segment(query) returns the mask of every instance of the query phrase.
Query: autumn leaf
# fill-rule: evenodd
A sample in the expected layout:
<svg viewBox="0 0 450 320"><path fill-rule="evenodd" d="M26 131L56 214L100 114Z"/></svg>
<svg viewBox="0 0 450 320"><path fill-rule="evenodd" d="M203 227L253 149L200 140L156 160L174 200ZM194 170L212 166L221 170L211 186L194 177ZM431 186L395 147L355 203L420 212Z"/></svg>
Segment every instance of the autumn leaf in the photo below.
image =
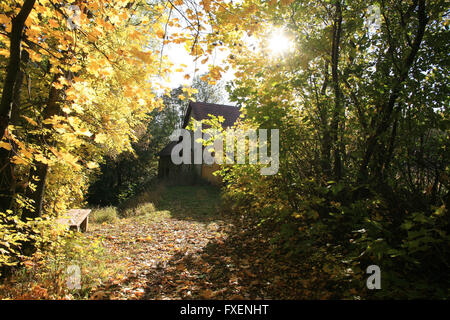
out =
<svg viewBox="0 0 450 320"><path fill-rule="evenodd" d="M52 86L59 90L63 89L64 85L63 87L63 84L59 83L56 83L56 82L52 84Z"/></svg>
<svg viewBox="0 0 450 320"><path fill-rule="evenodd" d="M200 296L204 299L211 299L216 295L212 290L208 289L205 290L201 292L200 291Z"/></svg>
<svg viewBox="0 0 450 320"><path fill-rule="evenodd" d="M25 165L29 163L22 158L18 156L13 156L11 160L12 163L19 165Z"/></svg>
<svg viewBox="0 0 450 320"><path fill-rule="evenodd" d="M165 37L165 34L163 30L159 28L158 28L155 33L156 33L157 36L162 39Z"/></svg>
<svg viewBox="0 0 450 320"><path fill-rule="evenodd" d="M24 115L20 116L26 120L26 121L34 126L37 126L38 125L37 122L30 118Z"/></svg>
<svg viewBox="0 0 450 320"><path fill-rule="evenodd" d="M10 20L5 14L4 14L0 14L0 24L5 24L11 21Z"/></svg>
<svg viewBox="0 0 450 320"><path fill-rule="evenodd" d="M0 148L3 148L9 151L10 149L11 151L11 145L9 143L2 141L0 141Z"/></svg>
<svg viewBox="0 0 450 320"><path fill-rule="evenodd" d="M106 134L100 133L96 135L94 140L95 140L96 143L102 143L106 142L107 138Z"/></svg>
<svg viewBox="0 0 450 320"><path fill-rule="evenodd" d="M92 169L97 168L99 167L98 163L91 161L86 164L87 168Z"/></svg>

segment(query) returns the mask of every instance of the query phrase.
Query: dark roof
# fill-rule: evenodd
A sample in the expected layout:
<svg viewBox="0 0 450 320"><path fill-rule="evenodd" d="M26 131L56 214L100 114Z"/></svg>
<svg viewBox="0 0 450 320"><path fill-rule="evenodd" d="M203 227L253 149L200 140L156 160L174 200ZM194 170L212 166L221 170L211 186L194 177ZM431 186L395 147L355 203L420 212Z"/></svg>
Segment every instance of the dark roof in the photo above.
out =
<svg viewBox="0 0 450 320"><path fill-rule="evenodd" d="M225 119L222 124L223 128L230 127L235 123L238 118L240 114L240 109L236 107L228 105L215 104L200 102L190 102L184 118L183 129L187 126L188 122L191 117L198 121L204 120L209 118L208 115L211 114L215 116L221 116Z"/></svg>
<svg viewBox="0 0 450 320"><path fill-rule="evenodd" d="M231 127L235 123L238 118L240 114L240 109L236 107L228 105L215 104L200 102L190 102L184 118L183 129L188 125L189 120L191 117L198 121L204 120L209 118L209 113L217 117L220 116L224 117L224 121L222 124L223 128ZM159 156L170 156L173 148L179 141L172 141L158 153Z"/></svg>
<svg viewBox="0 0 450 320"><path fill-rule="evenodd" d="M170 156L173 148L178 142L179 141L172 141L162 149L158 154L160 156Z"/></svg>

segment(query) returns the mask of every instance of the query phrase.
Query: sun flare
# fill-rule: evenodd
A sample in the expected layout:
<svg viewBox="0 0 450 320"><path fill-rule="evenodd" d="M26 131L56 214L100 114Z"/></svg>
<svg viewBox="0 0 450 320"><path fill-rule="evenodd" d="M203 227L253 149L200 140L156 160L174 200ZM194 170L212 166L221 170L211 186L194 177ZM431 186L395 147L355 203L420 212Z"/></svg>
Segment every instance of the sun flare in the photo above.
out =
<svg viewBox="0 0 450 320"><path fill-rule="evenodd" d="M285 34L282 30L278 30L273 32L272 33L268 41L268 47L270 51L273 55L280 55L290 50L291 49L293 45L291 41Z"/></svg>

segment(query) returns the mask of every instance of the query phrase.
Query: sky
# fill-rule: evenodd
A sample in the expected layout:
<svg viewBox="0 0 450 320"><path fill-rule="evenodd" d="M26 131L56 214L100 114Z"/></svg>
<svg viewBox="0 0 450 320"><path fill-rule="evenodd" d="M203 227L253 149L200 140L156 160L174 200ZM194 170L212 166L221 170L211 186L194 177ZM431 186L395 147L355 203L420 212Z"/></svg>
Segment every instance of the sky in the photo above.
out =
<svg viewBox="0 0 450 320"><path fill-rule="evenodd" d="M190 86L194 77L200 75L207 73L210 65L221 65L229 54L229 50L223 51L216 49L206 63L202 64L201 62L204 58L204 55L195 62L194 59L185 48L185 44L168 43L163 47L163 56L168 57L171 62L175 64L173 70L179 69L180 65L185 65L187 66L183 72L172 73L169 77L169 81L163 84L172 88L175 88L181 85ZM172 11L172 16L177 17L181 26L167 25L165 26L168 34L182 34L186 32L188 26L184 18L178 14L180 10ZM235 71L230 68L227 72L222 75L221 83L225 83L235 78L234 73ZM178 6L179 9L183 11L191 7L192 6ZM209 26L204 26L204 32L211 31ZM189 79L185 79L186 74L190 76ZM223 99L229 101L228 96Z"/></svg>
<svg viewBox="0 0 450 320"><path fill-rule="evenodd" d="M198 59L195 63L194 57L189 54L184 47L184 44L176 44L172 43L164 47L163 51L163 55L167 56L175 65L175 69L182 64L187 65L184 72L172 73L169 77L170 80L168 84L171 88L175 88L181 85L190 86L194 77L200 75L202 75L208 72L208 65L212 64L215 65L221 64L228 54L227 52L216 50L208 61L204 65L200 61L203 59ZM235 78L234 71L230 68L223 76L220 81L225 83ZM224 92L226 95L223 100L223 104L230 104L228 94ZM187 73L191 77L188 79L184 79Z"/></svg>
<svg viewBox="0 0 450 320"><path fill-rule="evenodd" d="M163 56L167 57L175 64L173 70L178 69L182 64L187 66L184 72L172 73L169 77L169 81L164 83L165 86L175 88L181 85L186 86L190 86L194 77L200 75L207 73L210 65L221 65L226 58L230 53L229 49L221 50L217 47L206 63L202 64L201 61L205 58L202 57L195 61L193 56L190 55L185 48L185 44L168 43L163 47ZM275 29L272 32L269 42L269 50L275 55L281 54L288 49L293 44L285 37L283 29ZM252 37L245 35L243 40L248 46L260 50L258 41ZM235 71L231 67L227 72L222 75L221 82L225 83L236 78L234 75ZM186 28L184 27L166 26L168 34L179 33L183 33ZM230 103L228 95L224 99L225 103ZM188 79L185 78L186 74L190 76Z"/></svg>
<svg viewBox="0 0 450 320"><path fill-rule="evenodd" d="M214 65L221 64L226 57L228 53L217 50L214 52L213 57L208 60L207 63L203 64L199 61L203 59L198 59L196 63L194 60L194 57L190 55L185 49L183 44L170 44L164 48L163 54L169 58L175 65L175 66L179 65L184 64L188 66L185 70L185 72L177 73L172 74L170 78L170 86L174 88L179 86L180 84L185 85L190 85L194 76L203 74L207 72L209 63ZM224 76L222 80L228 81L234 79L234 72L230 69ZM187 74L191 76L188 80L183 77ZM196 67L200 70L195 71Z"/></svg>

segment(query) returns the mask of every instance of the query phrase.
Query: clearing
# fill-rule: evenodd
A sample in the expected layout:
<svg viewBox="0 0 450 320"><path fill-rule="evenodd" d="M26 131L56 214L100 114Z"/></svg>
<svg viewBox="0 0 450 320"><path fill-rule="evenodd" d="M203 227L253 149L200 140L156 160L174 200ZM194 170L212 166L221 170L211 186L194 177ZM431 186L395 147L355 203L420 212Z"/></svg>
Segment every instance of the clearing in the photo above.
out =
<svg viewBox="0 0 450 320"><path fill-rule="evenodd" d="M122 264L124 272L99 287L91 294L90 299L281 299L330 298L328 290L321 290L322 283L310 282L311 276L306 274L299 278L300 264L280 254L274 254L272 245L257 229L251 228L241 220L226 215L220 210L220 192L211 186L175 186L166 187L154 211L137 216L119 219L111 223L93 224L86 236L102 239L103 244L114 258L111 263Z"/></svg>

